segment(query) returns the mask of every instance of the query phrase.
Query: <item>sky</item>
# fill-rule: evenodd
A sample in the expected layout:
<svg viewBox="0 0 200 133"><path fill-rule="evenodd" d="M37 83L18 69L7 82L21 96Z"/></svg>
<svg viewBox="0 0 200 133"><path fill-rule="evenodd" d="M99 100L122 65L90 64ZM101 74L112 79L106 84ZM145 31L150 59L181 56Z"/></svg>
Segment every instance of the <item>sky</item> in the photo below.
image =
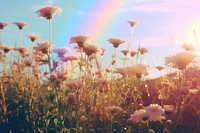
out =
<svg viewBox="0 0 200 133"><path fill-rule="evenodd" d="M27 23L28 25L23 31L23 45L31 46L31 42L27 36L29 34L36 34L40 36L40 40L37 42L48 40L48 22L46 19L37 17L36 11L43 6L48 5L54 5L62 8L62 14L53 16L53 42L56 47L71 47L72 44L69 44L69 41L72 36L81 35L89 35L94 43L100 47L103 47L107 49L107 53L108 58L111 58L112 46L108 41L109 38L114 37L118 37L123 39L128 42L131 30L130 25L126 22L129 20L134 20L138 22L133 31L133 37L131 40L131 49L137 49L138 45L149 49L149 52L144 57L144 62L155 66L164 64L164 58L181 50L180 45L187 43L196 45L198 47L200 36L200 0L16 0L2 0L0 11L0 21L8 22L10 24L2 33L2 40L3 44L12 46L19 45L19 29L11 22L21 21ZM127 47L127 43L119 47L118 51ZM121 52L118 57L122 57Z"/></svg>

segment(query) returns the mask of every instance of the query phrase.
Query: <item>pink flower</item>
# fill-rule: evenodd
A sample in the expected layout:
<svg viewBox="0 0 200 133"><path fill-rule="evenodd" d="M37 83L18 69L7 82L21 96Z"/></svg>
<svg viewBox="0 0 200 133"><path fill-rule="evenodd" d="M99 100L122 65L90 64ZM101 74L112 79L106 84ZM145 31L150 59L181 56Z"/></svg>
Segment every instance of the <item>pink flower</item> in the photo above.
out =
<svg viewBox="0 0 200 133"><path fill-rule="evenodd" d="M119 38L110 38L108 41L112 44L113 44L114 49L115 48L118 48L120 44L124 43L125 41Z"/></svg>
<svg viewBox="0 0 200 133"><path fill-rule="evenodd" d="M58 57L63 57L65 53L69 51L70 49L66 47L62 47L64 48L55 48L54 47L53 52L58 54Z"/></svg>
<svg viewBox="0 0 200 133"><path fill-rule="evenodd" d="M122 75L129 75L142 74L147 75L148 74L147 70L147 66L142 64L136 64L138 65L128 66L129 67L116 68L115 72L118 73L120 73Z"/></svg>
<svg viewBox="0 0 200 133"><path fill-rule="evenodd" d="M51 44L47 41L43 41L38 43L37 44L37 45L33 47L33 50L40 51L44 54L47 54L50 48Z"/></svg>
<svg viewBox="0 0 200 133"><path fill-rule="evenodd" d="M140 110L135 111L134 114L131 115L129 119L130 120L135 123L138 123L142 121L143 119L144 118L149 116L147 115L145 110L144 109L140 109Z"/></svg>
<svg viewBox="0 0 200 133"><path fill-rule="evenodd" d="M127 55L129 51L127 50L121 50L120 53L121 51L124 55L125 57Z"/></svg>
<svg viewBox="0 0 200 133"><path fill-rule="evenodd" d="M53 60L53 70L54 70L59 66L58 61Z"/></svg>
<svg viewBox="0 0 200 133"><path fill-rule="evenodd" d="M80 48L84 47L85 42L87 41L89 37L84 35L77 35L79 36L75 36L71 37L69 44L76 43L77 43Z"/></svg>
<svg viewBox="0 0 200 133"><path fill-rule="evenodd" d="M141 47L138 49L138 53L139 51L142 56L143 54L148 52L148 49Z"/></svg>
<svg viewBox="0 0 200 133"><path fill-rule="evenodd" d="M155 68L160 71L164 69L164 67L162 66L156 66Z"/></svg>
<svg viewBox="0 0 200 133"><path fill-rule="evenodd" d="M34 34L32 34L28 35L28 36L32 42L33 42L38 39L39 39L39 36L38 36Z"/></svg>
<svg viewBox="0 0 200 133"><path fill-rule="evenodd" d="M43 17L47 19L52 19L55 13L59 14L59 16L62 12L62 9L58 7L54 6L47 6L43 7L35 12L39 14L38 15L39 17Z"/></svg>
<svg viewBox="0 0 200 133"><path fill-rule="evenodd" d="M3 53L8 53L11 49L12 51L12 47L4 45L2 45L1 47L0 45L0 49L1 49L5 52Z"/></svg>
<svg viewBox="0 0 200 133"><path fill-rule="evenodd" d="M134 20L131 20L127 21L130 25L132 27L134 27L137 23L138 22Z"/></svg>
<svg viewBox="0 0 200 133"><path fill-rule="evenodd" d="M64 62L76 60L78 60L78 58L74 56L70 56L66 57L61 57L60 60Z"/></svg>
<svg viewBox="0 0 200 133"><path fill-rule="evenodd" d="M9 25L8 23L0 21L0 29L4 29L5 27Z"/></svg>
<svg viewBox="0 0 200 133"><path fill-rule="evenodd" d="M19 29L22 30L26 25L27 27L27 24L23 22L13 22L14 25L15 23L16 27L17 25Z"/></svg>
<svg viewBox="0 0 200 133"><path fill-rule="evenodd" d="M89 44L85 45L85 47L83 49L83 50L87 56L90 56L97 53L99 51L97 46L93 44Z"/></svg>
<svg viewBox="0 0 200 133"><path fill-rule="evenodd" d="M179 53L175 54L177 55L170 56L165 58L165 65L172 64L176 66L177 67L179 68L177 69L182 69L180 70L186 69L187 65L193 61L193 59L197 56L193 54L188 52L181 52Z"/></svg>
<svg viewBox="0 0 200 133"><path fill-rule="evenodd" d="M132 50L131 52L130 50L130 56L133 57L137 54L137 51Z"/></svg>
<svg viewBox="0 0 200 133"><path fill-rule="evenodd" d="M191 51L195 49L195 47L193 45L189 44L184 44L180 46L186 50L186 51L190 51L191 49Z"/></svg>
<svg viewBox="0 0 200 133"><path fill-rule="evenodd" d="M66 80L67 76L67 72L65 71L58 71L56 74L58 79L59 78L61 80Z"/></svg>
<svg viewBox="0 0 200 133"><path fill-rule="evenodd" d="M145 109L148 115L151 117L151 116L157 118L154 116L161 116L166 112L164 110L160 105L156 104L150 104L149 106L145 107Z"/></svg>
<svg viewBox="0 0 200 133"><path fill-rule="evenodd" d="M18 51L22 57L25 57L29 55L30 53L30 49L29 51L28 47L17 47L13 48L14 51Z"/></svg>

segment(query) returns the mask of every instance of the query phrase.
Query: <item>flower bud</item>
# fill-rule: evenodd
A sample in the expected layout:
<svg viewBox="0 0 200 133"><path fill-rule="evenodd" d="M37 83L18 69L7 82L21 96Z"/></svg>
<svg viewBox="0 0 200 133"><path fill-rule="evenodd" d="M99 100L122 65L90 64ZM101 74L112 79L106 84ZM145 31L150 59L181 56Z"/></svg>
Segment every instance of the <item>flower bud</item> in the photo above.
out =
<svg viewBox="0 0 200 133"><path fill-rule="evenodd" d="M180 93L183 95L187 95L189 92L189 88L186 86L184 86L180 88Z"/></svg>

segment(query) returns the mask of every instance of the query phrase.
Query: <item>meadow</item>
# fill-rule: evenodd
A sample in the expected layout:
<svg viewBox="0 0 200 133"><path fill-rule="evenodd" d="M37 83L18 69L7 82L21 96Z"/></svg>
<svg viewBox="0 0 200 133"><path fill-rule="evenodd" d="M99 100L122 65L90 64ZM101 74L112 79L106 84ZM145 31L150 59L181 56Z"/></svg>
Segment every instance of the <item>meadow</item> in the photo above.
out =
<svg viewBox="0 0 200 133"><path fill-rule="evenodd" d="M113 46L113 51L108 62L104 62L103 58L107 49L100 48L91 41L89 36L83 35L76 35L71 37L69 41L69 45L74 45L73 52L69 54L70 49L67 47L55 48L52 39L52 20L54 15L62 12L61 8L54 6L44 6L35 13L49 22L49 29L47 33L50 39L38 42L39 36L32 34L26 36L30 39L31 47L23 46L22 43L23 38L22 35L23 29L28 25L24 22L13 22L12 24L16 25L20 32L20 45L14 47L4 44L1 33L0 52L1 73L0 80L0 132L5 133L98 133L181 133L193 133L200 131L199 126L200 105L199 101L200 77L199 60L198 49L190 44L182 44L183 51L170 55L165 58L165 66L157 66L153 68L143 62L143 58L144 54L148 54L148 49L140 46L136 49L130 49L131 42L128 42L121 38L112 37L107 39L109 43ZM156 78L146 78L151 68L161 74ZM0 20L0 32L3 32L9 24ZM127 22L132 30L138 21L131 20ZM118 48L122 45L126 45L126 49L118 51ZM119 59L119 52L123 53L123 59ZM165 75L160 73L164 70L168 71ZM133 36L131 31L130 38Z"/></svg>

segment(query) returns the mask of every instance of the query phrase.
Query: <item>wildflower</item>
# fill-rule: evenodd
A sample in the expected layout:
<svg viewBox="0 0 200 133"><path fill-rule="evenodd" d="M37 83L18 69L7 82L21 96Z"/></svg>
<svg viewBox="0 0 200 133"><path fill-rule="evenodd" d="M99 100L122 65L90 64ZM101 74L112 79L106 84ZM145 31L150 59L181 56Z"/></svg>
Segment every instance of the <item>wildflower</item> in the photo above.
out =
<svg viewBox="0 0 200 133"><path fill-rule="evenodd" d="M121 51L124 55L125 57L128 53L128 50L121 50Z"/></svg>
<svg viewBox="0 0 200 133"><path fill-rule="evenodd" d="M113 114L117 112L121 112L123 109L121 107L115 106L111 106L106 108L107 113L112 113Z"/></svg>
<svg viewBox="0 0 200 133"><path fill-rule="evenodd" d="M141 109L136 111L135 110L134 114L131 115L129 119L130 120L134 123L138 123L142 121L143 119L147 117L146 111L143 109Z"/></svg>
<svg viewBox="0 0 200 133"><path fill-rule="evenodd" d="M187 65L193 61L193 60L196 56L194 54L187 52L182 52L180 53L175 54L177 55L170 56L165 58L165 65L172 64L177 66L178 68L179 69L184 70L182 69L186 69Z"/></svg>
<svg viewBox="0 0 200 133"><path fill-rule="evenodd" d="M67 81L67 85L70 89L74 89L72 88L76 89L80 89L83 85L82 81L80 80L69 80Z"/></svg>
<svg viewBox="0 0 200 133"><path fill-rule="evenodd" d="M78 58L74 56L70 56L66 57L60 57L60 60L64 62L76 60L78 60Z"/></svg>
<svg viewBox="0 0 200 133"><path fill-rule="evenodd" d="M106 68L106 72L109 73L112 71L108 68Z"/></svg>
<svg viewBox="0 0 200 133"><path fill-rule="evenodd" d="M148 133L154 133L156 132L152 129L150 129L149 128Z"/></svg>
<svg viewBox="0 0 200 133"><path fill-rule="evenodd" d="M138 53L139 51L142 56L143 54L148 52L148 49L141 47L138 49Z"/></svg>
<svg viewBox="0 0 200 133"><path fill-rule="evenodd" d="M52 71L56 69L59 65L58 66L58 61L53 60L53 66Z"/></svg>
<svg viewBox="0 0 200 133"><path fill-rule="evenodd" d="M156 104L150 104L149 106L145 107L146 113L147 113L150 120L151 121L155 121L153 122L157 121L160 121L161 122L163 118L163 116L162 115L166 112L164 110L160 105Z"/></svg>
<svg viewBox="0 0 200 133"><path fill-rule="evenodd" d="M69 48L65 47L61 48L55 48L54 47L53 52L58 54L58 57L63 57L65 53L69 51Z"/></svg>
<svg viewBox="0 0 200 133"><path fill-rule="evenodd" d="M172 121L171 120L167 120L165 124L165 127L170 128L171 124L172 126Z"/></svg>
<svg viewBox="0 0 200 133"><path fill-rule="evenodd" d="M33 42L38 39L39 39L39 36L38 36L34 34L31 34L27 36L30 38L31 42Z"/></svg>
<svg viewBox="0 0 200 133"><path fill-rule="evenodd" d="M75 104L76 103L76 99L74 94L73 93L69 93L67 96L68 102L70 104Z"/></svg>
<svg viewBox="0 0 200 133"><path fill-rule="evenodd" d="M166 112L164 110L160 105L156 104L150 104L149 106L145 107L145 109L148 115L156 115L160 116L164 114Z"/></svg>
<svg viewBox="0 0 200 133"><path fill-rule="evenodd" d="M98 51L98 47L92 44L88 44L84 46L86 47L83 48L83 50L88 57L92 55L97 53Z"/></svg>
<svg viewBox="0 0 200 133"><path fill-rule="evenodd" d="M31 67L33 62L29 60L26 60L25 62L25 66L30 67Z"/></svg>
<svg viewBox="0 0 200 133"><path fill-rule="evenodd" d="M155 68L159 70L160 71L164 69L164 67L162 66L156 66Z"/></svg>
<svg viewBox="0 0 200 133"><path fill-rule="evenodd" d="M137 53L137 51L132 50L130 53L131 57L134 57Z"/></svg>
<svg viewBox="0 0 200 133"><path fill-rule="evenodd" d="M14 51L18 51L22 57L25 57L29 55L30 53L30 49L29 51L28 47L17 47L13 48Z"/></svg>
<svg viewBox="0 0 200 133"><path fill-rule="evenodd" d="M3 53L8 53L11 49L12 51L12 47L4 45L5 46L0 46L0 50L1 49L5 52Z"/></svg>
<svg viewBox="0 0 200 133"><path fill-rule="evenodd" d="M45 41L37 43L37 45L33 47L33 50L40 51L44 54L47 54L49 49L51 45L48 41Z"/></svg>
<svg viewBox="0 0 200 133"><path fill-rule="evenodd" d="M6 26L10 25L8 23L0 21L0 29L2 29L3 30Z"/></svg>
<svg viewBox="0 0 200 133"><path fill-rule="evenodd" d="M14 25L15 23L16 27L17 25L19 29L22 30L25 26L26 28L27 24L23 22L13 22Z"/></svg>
<svg viewBox="0 0 200 133"><path fill-rule="evenodd" d="M57 79L57 75L55 74L51 74L50 76L50 80L53 81L55 81Z"/></svg>
<svg viewBox="0 0 200 133"><path fill-rule="evenodd" d="M79 36L74 36L70 38L70 40L69 44L76 43L77 43L80 48L84 47L85 43L88 39L90 37L83 35L77 35Z"/></svg>
<svg viewBox="0 0 200 133"><path fill-rule="evenodd" d="M180 89L180 93L183 95L185 95L189 94L189 87L185 86L182 86Z"/></svg>
<svg viewBox="0 0 200 133"><path fill-rule="evenodd" d="M103 56L106 50L105 48L101 48L100 53L101 56Z"/></svg>
<svg viewBox="0 0 200 133"><path fill-rule="evenodd" d="M127 21L130 25L132 27L134 27L137 23L138 22L134 20L131 20Z"/></svg>
<svg viewBox="0 0 200 133"><path fill-rule="evenodd" d="M180 46L186 50L186 51L190 51L191 49L191 51L195 49L195 47L193 45L189 44L184 44Z"/></svg>
<svg viewBox="0 0 200 133"><path fill-rule="evenodd" d="M129 75L142 74L147 75L148 74L147 70L147 66L142 64L136 64L138 65L128 66L129 67L116 68L115 72L119 73L123 75Z"/></svg>
<svg viewBox="0 0 200 133"><path fill-rule="evenodd" d="M125 41L119 38L110 38L108 41L112 44L114 48L118 48L120 44L124 43Z"/></svg>
<svg viewBox="0 0 200 133"><path fill-rule="evenodd" d="M113 60L112 58L111 63L113 66L116 62L116 60L114 59Z"/></svg>
<svg viewBox="0 0 200 133"><path fill-rule="evenodd" d="M64 80L62 81L66 80L67 76L67 72L65 71L60 71L56 73L57 77L62 80Z"/></svg>
<svg viewBox="0 0 200 133"><path fill-rule="evenodd" d="M38 12L38 16L41 17L48 19L52 19L54 15L55 13L56 15L56 13L60 15L62 13L62 9L58 7L54 6L45 6L36 11L37 14Z"/></svg>

